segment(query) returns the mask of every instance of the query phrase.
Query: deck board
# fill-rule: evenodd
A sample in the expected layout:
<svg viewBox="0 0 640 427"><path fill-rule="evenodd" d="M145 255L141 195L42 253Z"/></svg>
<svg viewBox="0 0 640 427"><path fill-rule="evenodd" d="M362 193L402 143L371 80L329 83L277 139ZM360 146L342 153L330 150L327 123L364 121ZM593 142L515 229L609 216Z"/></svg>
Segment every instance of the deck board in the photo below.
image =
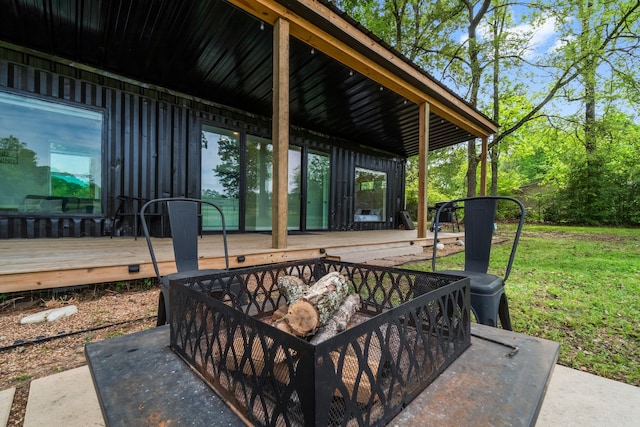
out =
<svg viewBox="0 0 640 427"><path fill-rule="evenodd" d="M29 291L71 286L139 279L155 276L145 238L121 237L83 238L37 239L16 239L0 240L0 293ZM391 252L396 248L415 246L417 250L432 245L432 236L418 240L416 230L377 230L373 231L323 232L289 235L287 239L288 245L287 249L273 249L271 235L266 233L228 234L228 243L231 268L249 266L324 256L344 257L351 253L357 253L361 256L366 251L379 254L385 248ZM199 243L200 268L224 268L224 254L221 235L204 235ZM153 242L162 275L175 271L172 248L170 239L154 238ZM439 233L439 239L455 239L456 235L452 233ZM129 265L139 265L139 273L129 273ZM237 257L244 257L244 262L239 262Z"/></svg>

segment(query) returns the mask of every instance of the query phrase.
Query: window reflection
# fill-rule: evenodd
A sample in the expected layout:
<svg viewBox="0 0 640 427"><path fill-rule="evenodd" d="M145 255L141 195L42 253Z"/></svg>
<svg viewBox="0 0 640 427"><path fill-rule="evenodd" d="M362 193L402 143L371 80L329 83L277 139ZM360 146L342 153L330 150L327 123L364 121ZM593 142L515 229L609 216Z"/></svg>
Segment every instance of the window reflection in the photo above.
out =
<svg viewBox="0 0 640 427"><path fill-rule="evenodd" d="M355 188L354 207L355 211L354 218L354 222L382 221L386 221L386 197L387 177L386 173L362 168L355 168Z"/></svg>
<svg viewBox="0 0 640 427"><path fill-rule="evenodd" d="M288 230L300 230L301 205L301 150L299 147L290 147L288 151Z"/></svg>
<svg viewBox="0 0 640 427"><path fill-rule="evenodd" d="M202 130L201 169L201 191L202 199L213 203L220 207L223 212L227 229L232 230L239 230L240 165L239 132L204 125ZM221 221L218 213L203 210L203 230L221 230Z"/></svg>
<svg viewBox="0 0 640 427"><path fill-rule="evenodd" d="M103 115L98 112L4 92L0 92L0 189L0 210L20 212L70 214L101 214L101 158Z"/></svg>
<svg viewBox="0 0 640 427"><path fill-rule="evenodd" d="M323 230L328 229L329 182L330 170L330 163L329 156L323 153L316 153L310 152L308 156L307 179L307 216L306 214L307 229Z"/></svg>
<svg viewBox="0 0 640 427"><path fill-rule="evenodd" d="M246 178L247 185L246 202L245 228L249 231L268 230L272 230L272 146L269 140L251 135L247 135Z"/></svg>

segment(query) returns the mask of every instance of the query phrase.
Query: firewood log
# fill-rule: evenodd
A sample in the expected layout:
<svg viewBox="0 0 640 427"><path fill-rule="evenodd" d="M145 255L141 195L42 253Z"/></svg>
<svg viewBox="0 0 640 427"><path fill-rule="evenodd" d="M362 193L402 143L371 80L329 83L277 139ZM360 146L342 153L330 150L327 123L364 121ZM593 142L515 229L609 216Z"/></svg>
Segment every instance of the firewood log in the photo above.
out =
<svg viewBox="0 0 640 427"><path fill-rule="evenodd" d="M339 307L332 315L324 326L322 326L309 342L313 344L317 344L334 336L338 333L346 329L349 322L361 306L360 295L356 294L352 294L345 298L345 299Z"/></svg>
<svg viewBox="0 0 640 427"><path fill-rule="evenodd" d="M272 314L272 321L274 322L278 322L283 321L286 315L288 310L288 307L285 303L276 309Z"/></svg>
<svg viewBox="0 0 640 427"><path fill-rule="evenodd" d="M318 281L308 288L307 292L301 298L289 305L289 309L285 318L294 334L301 336L306 336L312 334L318 328L324 325L346 297L348 293L348 285L346 280L343 276L336 272L332 272L322 277Z"/></svg>
<svg viewBox="0 0 640 427"><path fill-rule="evenodd" d="M303 280L296 276L281 276L278 280L277 285L280 292L285 298L287 302L287 304L291 304L301 298L304 294L309 288L304 282Z"/></svg>

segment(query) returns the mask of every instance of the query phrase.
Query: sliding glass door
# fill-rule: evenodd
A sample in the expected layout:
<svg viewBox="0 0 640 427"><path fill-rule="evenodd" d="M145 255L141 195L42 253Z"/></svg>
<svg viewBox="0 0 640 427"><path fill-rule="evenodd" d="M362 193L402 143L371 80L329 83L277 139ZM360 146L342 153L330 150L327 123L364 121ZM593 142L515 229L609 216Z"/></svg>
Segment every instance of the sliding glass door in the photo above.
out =
<svg viewBox="0 0 640 427"><path fill-rule="evenodd" d="M309 230L325 230L329 228L328 218L329 196L329 179L330 175L329 160L329 156L323 153L313 152L309 152L307 158L307 191L306 228Z"/></svg>
<svg viewBox="0 0 640 427"><path fill-rule="evenodd" d="M301 214L302 188L301 173L302 158L300 147L291 147L288 152L288 226L288 230L300 230Z"/></svg>
<svg viewBox="0 0 640 427"><path fill-rule="evenodd" d="M266 139L250 135L247 135L246 142L246 165L244 169L246 184L246 197L245 230L252 231L271 230L272 222L272 159L273 151L271 141Z"/></svg>
<svg viewBox="0 0 640 427"><path fill-rule="evenodd" d="M220 206L224 213L227 230L252 231L272 231L273 171L273 146L269 139L206 125L202 126L201 197ZM288 154L288 209L287 226L288 230L300 230L303 226L303 214L305 219L307 229L319 230L328 229L329 179L329 156L323 153L307 151L297 146L290 146ZM222 229L218 216L211 213L203 216L203 230L215 231Z"/></svg>
<svg viewBox="0 0 640 427"><path fill-rule="evenodd" d="M224 129L208 126L203 126L201 142L201 194L202 200L207 200L219 206L223 211L227 230L239 230L240 208L240 154L239 133ZM220 216L215 212L203 210L203 230L221 230Z"/></svg>

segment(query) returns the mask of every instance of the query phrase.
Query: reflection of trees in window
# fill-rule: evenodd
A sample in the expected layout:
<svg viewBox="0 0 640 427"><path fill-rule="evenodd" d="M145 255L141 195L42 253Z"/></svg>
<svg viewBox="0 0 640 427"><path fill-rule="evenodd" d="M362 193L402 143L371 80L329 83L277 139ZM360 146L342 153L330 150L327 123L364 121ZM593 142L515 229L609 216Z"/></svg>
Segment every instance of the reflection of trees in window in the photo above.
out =
<svg viewBox="0 0 640 427"><path fill-rule="evenodd" d="M100 214L101 154L103 113L56 102L0 91L0 128L5 132L0 139L0 210L23 210L29 204L36 212Z"/></svg>
<svg viewBox="0 0 640 427"><path fill-rule="evenodd" d="M309 156L308 171L308 193L323 194L327 179L327 174L329 170L329 157L317 155Z"/></svg>
<svg viewBox="0 0 640 427"><path fill-rule="evenodd" d="M228 229L239 229L240 165L240 147L238 137L238 133L231 130L204 125L201 134L201 192L202 198L214 203L223 211L225 218L225 224ZM221 223L219 215L211 213L210 215L203 215L203 230L221 230Z"/></svg>
<svg viewBox="0 0 640 427"><path fill-rule="evenodd" d="M94 194L97 194L95 184L91 183L89 185L79 184L57 176L51 176L51 195L56 196L74 197L83 198L94 198Z"/></svg>
<svg viewBox="0 0 640 427"><path fill-rule="evenodd" d="M269 140L253 136L247 136L246 151L246 163L244 171L246 178L246 203L245 222L247 230L259 230L271 228L271 216L272 208L271 204L272 188L272 146Z"/></svg>
<svg viewBox="0 0 640 427"><path fill-rule="evenodd" d="M306 223L308 229L326 229L328 226L328 207L330 160L326 154L313 153L309 153L307 171L307 202Z"/></svg>
<svg viewBox="0 0 640 427"><path fill-rule="evenodd" d="M254 203L258 210L258 216L263 217L270 214L271 208L270 198L271 194L272 166L272 153L271 144L265 141L257 141L253 143L247 143L247 163L245 171L246 175L247 191L247 196L248 200L254 199Z"/></svg>
<svg viewBox="0 0 640 427"><path fill-rule="evenodd" d="M292 173L289 177L288 188L289 194L299 196L301 192L301 166L298 166L293 169Z"/></svg>
<svg viewBox="0 0 640 427"><path fill-rule="evenodd" d="M316 192L322 194L326 184L328 169L329 171L329 159L327 156L315 155L311 155L309 158L307 168L307 189L309 193ZM293 171L289 180L289 190L290 194L300 194L301 178L301 169L298 165Z"/></svg>
<svg viewBox="0 0 640 427"><path fill-rule="evenodd" d="M224 135L220 135L218 142L218 155L220 159L220 163L213 170L224 190L224 194L222 196L230 198L239 198L240 178L240 165L239 152L237 142Z"/></svg>
<svg viewBox="0 0 640 427"><path fill-rule="evenodd" d="M22 196L28 194L49 194L49 166L38 166L38 158L36 152L27 148L27 143L19 141L15 136L11 135L0 139L0 188L6 190L10 190L13 194Z"/></svg>
<svg viewBox="0 0 640 427"><path fill-rule="evenodd" d="M270 193L270 188L272 176L272 153L271 144L266 142L258 142L247 144L247 165L246 169L247 179L247 193L267 194Z"/></svg>

